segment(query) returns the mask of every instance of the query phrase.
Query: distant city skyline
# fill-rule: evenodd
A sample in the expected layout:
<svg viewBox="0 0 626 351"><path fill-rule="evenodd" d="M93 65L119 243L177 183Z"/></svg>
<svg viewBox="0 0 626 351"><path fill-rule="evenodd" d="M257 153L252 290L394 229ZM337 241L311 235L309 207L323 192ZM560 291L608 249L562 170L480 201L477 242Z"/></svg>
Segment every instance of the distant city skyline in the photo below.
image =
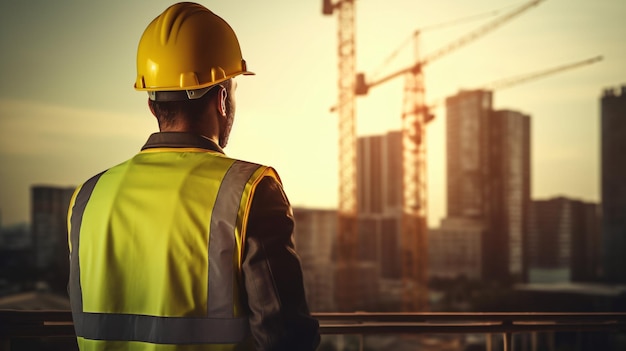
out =
<svg viewBox="0 0 626 351"><path fill-rule="evenodd" d="M157 126L146 105L146 94L134 92L136 45L145 26L172 2L160 0L149 3L115 1L96 3L40 0L24 2L0 2L0 76L0 189L0 210L3 226L29 221L29 190L32 185L76 186L85 179L134 155ZM599 159L599 98L605 88L626 84L626 47L624 41L626 2L618 0L591 2L580 0L547 0L481 39L425 67L427 101L434 101L495 80L600 55L605 59L599 63L494 93L494 108L518 110L532 116L532 199L562 195L590 202L600 201ZM227 155L275 166L280 174L292 205L316 208L334 208L337 203L337 116L328 110L337 100L336 18L321 15L321 1L298 2L281 0L270 3L199 1L231 23L241 41L243 56L257 76L239 78L237 117ZM387 3L356 1L357 69L369 77L392 52L417 28L518 5L518 1L503 4L500 0L421 2L392 0ZM402 78L372 90L368 96L357 98L357 134L372 135L398 130L402 98ZM435 119L428 128L429 226L437 226L446 209L444 111L438 107ZM479 21L467 21L459 26L422 32L422 53L430 53L488 20L484 17ZM397 59L383 67L381 75L412 63L410 44L404 47Z"/></svg>

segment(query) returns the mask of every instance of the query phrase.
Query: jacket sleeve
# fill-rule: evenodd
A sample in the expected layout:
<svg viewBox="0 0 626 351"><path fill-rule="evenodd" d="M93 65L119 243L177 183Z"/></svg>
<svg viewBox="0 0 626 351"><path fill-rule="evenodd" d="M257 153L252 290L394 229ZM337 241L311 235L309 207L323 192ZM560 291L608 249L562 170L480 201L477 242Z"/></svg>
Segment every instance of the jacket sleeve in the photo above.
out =
<svg viewBox="0 0 626 351"><path fill-rule="evenodd" d="M257 351L294 350L308 351L316 349L320 341L318 321L311 317L305 298L301 265L294 247L293 235L294 221L291 207L281 185L274 178L265 177L258 185L253 198L248 222L242 272L250 314L250 324Z"/></svg>

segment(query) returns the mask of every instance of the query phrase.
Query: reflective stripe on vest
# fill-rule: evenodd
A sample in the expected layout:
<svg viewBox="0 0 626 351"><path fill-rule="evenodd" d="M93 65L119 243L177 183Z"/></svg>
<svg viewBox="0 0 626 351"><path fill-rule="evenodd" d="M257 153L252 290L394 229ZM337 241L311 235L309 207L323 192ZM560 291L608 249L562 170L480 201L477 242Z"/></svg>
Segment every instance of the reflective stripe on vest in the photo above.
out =
<svg viewBox="0 0 626 351"><path fill-rule="evenodd" d="M104 172L88 180L75 194L69 220L71 253L70 258L70 295L75 329L78 337L97 340L136 341L160 344L235 344L243 341L249 334L249 324L246 316L234 316L234 300L237 294L234 290L236 276L235 267L241 262L233 262L237 248L235 231L243 225L241 216L242 206L250 206L242 203L244 197L251 198L256 182L265 174L274 175L271 169L255 164L239 161L234 161L224 176L217 195L211 216L208 249L208 270L207 307L206 316L196 317L156 316L125 313L85 312L83 308L83 296L81 284L79 248L80 244L80 231L85 210L98 181ZM257 180L252 179L255 173Z"/></svg>

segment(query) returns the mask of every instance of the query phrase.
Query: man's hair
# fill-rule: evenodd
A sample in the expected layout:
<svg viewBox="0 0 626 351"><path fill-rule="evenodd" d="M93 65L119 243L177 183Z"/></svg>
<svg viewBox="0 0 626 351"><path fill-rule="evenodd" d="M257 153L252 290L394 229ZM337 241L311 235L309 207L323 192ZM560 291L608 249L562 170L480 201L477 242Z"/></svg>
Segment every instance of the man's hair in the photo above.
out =
<svg viewBox="0 0 626 351"><path fill-rule="evenodd" d="M148 100L151 109L153 110L160 127L177 124L178 119L182 118L193 124L206 109L209 101L217 95L220 91L219 87L222 86L229 92L233 80L229 79L219 84L214 86L204 95L201 98L178 101L158 101Z"/></svg>

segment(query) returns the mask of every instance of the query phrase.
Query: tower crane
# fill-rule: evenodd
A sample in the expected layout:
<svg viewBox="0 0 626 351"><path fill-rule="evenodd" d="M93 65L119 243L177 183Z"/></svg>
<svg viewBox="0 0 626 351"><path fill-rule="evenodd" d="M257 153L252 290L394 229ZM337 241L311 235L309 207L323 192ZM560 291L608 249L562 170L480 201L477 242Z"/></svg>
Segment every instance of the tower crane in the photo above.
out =
<svg viewBox="0 0 626 351"><path fill-rule="evenodd" d="M538 79L545 78L552 75L573 69L593 64L603 60L603 56L599 55L590 58L556 66L509 77L486 83L470 89L471 90L484 90L495 91L509 88ZM444 99L437 99L424 108L428 111L434 110L442 105ZM429 118L434 119L433 114Z"/></svg>
<svg viewBox="0 0 626 351"><path fill-rule="evenodd" d="M532 0L472 31L432 53L421 58L417 57L415 63L407 67L398 70L381 78L368 82L367 81L364 73L357 74L355 90L356 95L366 95L370 89L404 74L419 71L428 64L478 39L484 35L496 29L505 23L533 7L546 0ZM414 42L418 41L421 30L416 30L413 34Z"/></svg>
<svg viewBox="0 0 626 351"><path fill-rule="evenodd" d="M338 100L337 109L339 117L339 191L338 212L337 269L335 289L338 310L353 311L356 305L352 294L357 289L355 272L357 240L356 143L356 125L355 96L367 94L370 89L401 75L405 75L405 82L402 121L403 193L401 232L403 248L401 256L403 284L403 302L405 311L416 311L425 310L427 305L426 287L427 283L426 217L425 126L430 119L424 100L423 66L470 43L545 0L532 0L452 42L435 52L420 59L416 54L415 64L369 83L363 74L355 75L355 0L322 0L322 11L324 15L332 15L336 10L338 19ZM414 36L416 44L420 36L418 30Z"/></svg>
<svg viewBox="0 0 626 351"><path fill-rule="evenodd" d="M355 17L354 0L340 0L333 4L331 0L323 0L322 11L324 15L332 15L336 10L338 19L338 90L339 138L339 192L338 201L337 264L335 278L335 297L339 311L355 311L357 306L352 294L357 291L355 271L356 261L357 234L356 146L355 101L354 87L355 73Z"/></svg>
<svg viewBox="0 0 626 351"><path fill-rule="evenodd" d="M604 58L601 55L579 61L569 63L546 69L502 79L483 85L480 89L489 90L500 90L545 77L568 70L592 64L600 61Z"/></svg>
<svg viewBox="0 0 626 351"><path fill-rule="evenodd" d="M403 185L401 229L402 252L400 257L402 268L403 292L403 311L422 311L427 309L427 228L426 163L426 124L433 119L425 103L425 93L423 69L426 65L470 43L504 24L545 0L531 0L451 42L433 53L419 58L419 31L414 32L415 63L372 82L367 81L364 74L360 73L356 76L355 95L366 95L370 89L400 76L405 76L404 95L402 113L402 173Z"/></svg>

